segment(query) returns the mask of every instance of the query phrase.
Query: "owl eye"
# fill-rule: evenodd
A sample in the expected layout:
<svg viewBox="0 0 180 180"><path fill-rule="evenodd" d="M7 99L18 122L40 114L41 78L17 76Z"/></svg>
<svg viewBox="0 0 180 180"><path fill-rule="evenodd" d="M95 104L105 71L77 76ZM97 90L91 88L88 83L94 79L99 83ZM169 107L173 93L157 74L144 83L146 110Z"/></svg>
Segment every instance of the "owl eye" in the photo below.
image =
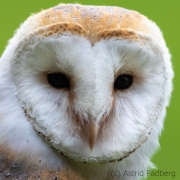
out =
<svg viewBox="0 0 180 180"><path fill-rule="evenodd" d="M52 86L56 88L69 88L70 86L70 84L69 80L64 74L60 73L51 73L53 74L48 74L47 77L48 83Z"/></svg>
<svg viewBox="0 0 180 180"><path fill-rule="evenodd" d="M121 74L123 75L119 75L116 79L114 85L114 89L126 89L130 87L132 85L133 81L133 76L131 75L125 74Z"/></svg>

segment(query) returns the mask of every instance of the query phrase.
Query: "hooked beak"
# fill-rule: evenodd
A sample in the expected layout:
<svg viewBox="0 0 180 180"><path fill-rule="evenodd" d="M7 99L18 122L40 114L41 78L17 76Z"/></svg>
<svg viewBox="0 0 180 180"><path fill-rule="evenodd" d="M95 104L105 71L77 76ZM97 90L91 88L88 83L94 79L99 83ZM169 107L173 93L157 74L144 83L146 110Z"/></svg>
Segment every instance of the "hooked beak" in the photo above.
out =
<svg viewBox="0 0 180 180"><path fill-rule="evenodd" d="M99 130L98 125L99 124L93 123L95 122L91 122L87 125L88 135L88 141L91 152L93 148L98 134L98 128Z"/></svg>

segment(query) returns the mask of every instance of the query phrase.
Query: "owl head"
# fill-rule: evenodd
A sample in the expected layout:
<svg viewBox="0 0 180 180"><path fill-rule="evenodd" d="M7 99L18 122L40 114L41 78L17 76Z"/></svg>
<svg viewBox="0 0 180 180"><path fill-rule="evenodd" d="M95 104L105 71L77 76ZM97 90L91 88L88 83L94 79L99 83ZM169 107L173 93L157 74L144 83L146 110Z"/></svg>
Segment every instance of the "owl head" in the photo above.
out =
<svg viewBox="0 0 180 180"><path fill-rule="evenodd" d="M142 149L141 153L148 154L147 151L151 154L157 145L159 135L163 126L163 122L172 89L172 81L173 73L170 60L170 55L161 32L154 22L134 11L116 7L71 5L66 5L62 4L31 16L23 23L9 43L2 57L0 62L5 69L0 71L4 82L10 82L9 87L2 86L1 89L9 88L8 92L15 100L14 106L18 109L18 113L21 114L20 120L21 131L25 131L25 127L32 128L37 132L31 136L41 136L44 143L62 155L74 161L90 163L96 162L101 163L120 161L130 155L136 153L137 149ZM146 150L151 146L153 150ZM10 122L15 123L17 119Z"/></svg>

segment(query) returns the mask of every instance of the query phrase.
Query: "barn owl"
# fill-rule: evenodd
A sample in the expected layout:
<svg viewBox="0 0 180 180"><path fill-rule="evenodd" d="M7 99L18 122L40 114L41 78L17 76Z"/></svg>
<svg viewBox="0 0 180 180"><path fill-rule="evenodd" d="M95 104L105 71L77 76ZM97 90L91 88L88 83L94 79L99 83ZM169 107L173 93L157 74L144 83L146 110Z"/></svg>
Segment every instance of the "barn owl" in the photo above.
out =
<svg viewBox="0 0 180 180"><path fill-rule="evenodd" d="M31 179L39 178L44 179L57 179L108 180L112 179L131 180L137 180L146 175L147 167L154 166L149 160L152 155L159 146L158 139L162 129L167 107L171 96L173 72L170 58L170 54L160 30L156 24L144 16L135 11L119 7L97 6L85 6L77 4L61 4L54 7L32 15L22 24L8 44L0 60L0 177Z"/></svg>

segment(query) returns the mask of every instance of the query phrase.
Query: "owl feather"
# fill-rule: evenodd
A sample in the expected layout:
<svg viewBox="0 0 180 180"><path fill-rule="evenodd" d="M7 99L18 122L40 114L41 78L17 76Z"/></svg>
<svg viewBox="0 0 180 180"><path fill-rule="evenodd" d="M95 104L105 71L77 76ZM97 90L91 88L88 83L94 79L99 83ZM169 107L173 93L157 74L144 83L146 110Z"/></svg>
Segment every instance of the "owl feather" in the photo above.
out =
<svg viewBox="0 0 180 180"><path fill-rule="evenodd" d="M85 6L77 4L59 4L59 5L32 15L22 24L8 44L0 60L0 179L60 179L65 180L70 179L77 180L108 180L113 179L130 180L137 180L142 177L137 173L133 176L127 176L127 172L142 172L145 178L147 176L146 172L148 167L153 167L150 158L159 146L158 139L163 128L163 124L171 94L173 73L170 54L162 34L157 25L146 17L135 11L119 7L101 6Z"/></svg>

